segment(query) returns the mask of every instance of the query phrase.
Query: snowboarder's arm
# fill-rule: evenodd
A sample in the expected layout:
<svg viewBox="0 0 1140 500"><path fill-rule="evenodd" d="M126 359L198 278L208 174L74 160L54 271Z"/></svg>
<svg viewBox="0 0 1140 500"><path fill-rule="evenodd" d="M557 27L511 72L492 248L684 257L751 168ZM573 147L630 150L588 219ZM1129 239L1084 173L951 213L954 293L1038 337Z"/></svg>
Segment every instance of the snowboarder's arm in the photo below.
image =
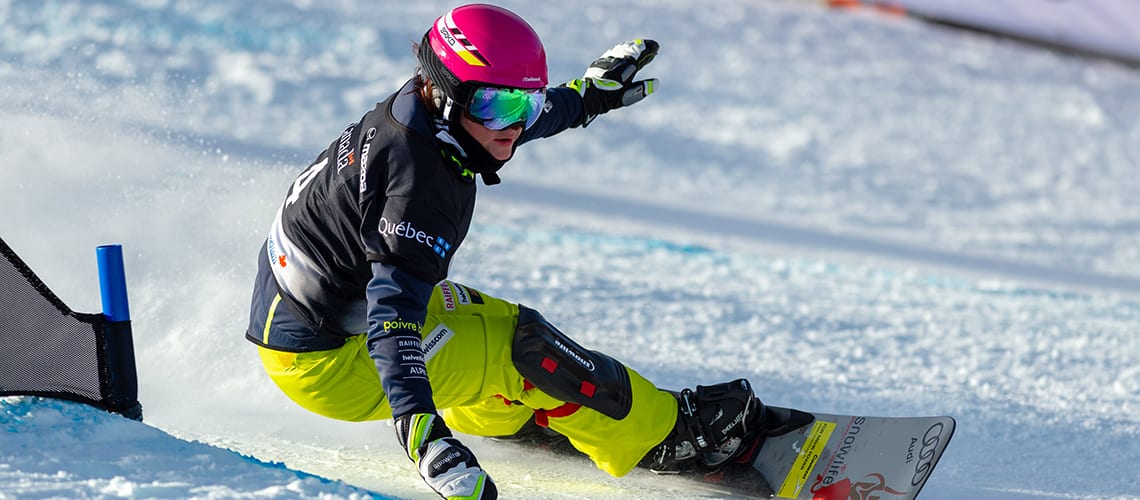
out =
<svg viewBox="0 0 1140 500"><path fill-rule="evenodd" d="M616 45L591 64L582 78L573 80L547 90L547 104L541 117L535 124L524 132L519 144L535 139L554 135L572 127L585 127L598 116L611 110L630 105L640 101L655 91L658 82L656 78L634 81L637 72L654 59L660 46L656 41L645 39L636 39Z"/></svg>
<svg viewBox="0 0 1140 500"><path fill-rule="evenodd" d="M540 117L533 126L525 130L519 140L520 144L536 139L552 136L570 128L581 121L584 111L581 98L573 89L562 87L547 88L545 108Z"/></svg>
<svg viewBox="0 0 1140 500"><path fill-rule="evenodd" d="M383 388L391 406L394 417L415 413L435 413L431 387L427 374L421 347L421 334L433 285L400 270L389 264L374 262L372 266L373 276L367 288L369 330L367 340L369 351L379 371Z"/></svg>
<svg viewBox="0 0 1140 500"><path fill-rule="evenodd" d="M424 480L432 489L445 498L497 498L497 490L492 479L479 465L473 453L451 434L444 422L436 413L421 346L422 331L427 305L434 285L403 272L391 264L372 263L373 275L367 289L369 304L369 323L368 346L380 373L382 385L391 405L398 439Z"/></svg>

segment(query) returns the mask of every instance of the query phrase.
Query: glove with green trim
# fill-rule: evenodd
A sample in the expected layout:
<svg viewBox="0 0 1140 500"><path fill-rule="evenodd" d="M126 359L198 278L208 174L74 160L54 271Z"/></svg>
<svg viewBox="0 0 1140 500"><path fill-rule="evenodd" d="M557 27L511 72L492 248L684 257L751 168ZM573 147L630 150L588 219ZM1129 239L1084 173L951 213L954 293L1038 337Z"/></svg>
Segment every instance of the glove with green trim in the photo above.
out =
<svg viewBox="0 0 1140 500"><path fill-rule="evenodd" d="M400 416L394 421L397 435L409 457L416 463L418 471L426 483L440 496L447 499L467 499L492 500L497 498L497 489L491 478L479 465L473 453L457 439L453 437L441 418L428 412Z"/></svg>
<svg viewBox="0 0 1140 500"><path fill-rule="evenodd" d="M660 46L656 41L647 39L635 39L614 46L591 64L582 78L573 80L562 85L574 89L582 99L584 111L582 117L573 126L585 127L598 116L612 110L638 102L654 92L658 84L658 79L632 81L637 72L654 59Z"/></svg>

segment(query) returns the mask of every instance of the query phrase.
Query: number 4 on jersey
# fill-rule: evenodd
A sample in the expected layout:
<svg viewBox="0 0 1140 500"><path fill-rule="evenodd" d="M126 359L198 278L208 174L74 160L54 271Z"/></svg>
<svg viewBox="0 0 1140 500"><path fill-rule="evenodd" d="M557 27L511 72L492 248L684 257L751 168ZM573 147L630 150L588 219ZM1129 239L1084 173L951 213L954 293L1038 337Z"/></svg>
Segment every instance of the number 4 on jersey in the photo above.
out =
<svg viewBox="0 0 1140 500"><path fill-rule="evenodd" d="M327 157L322 162L316 163L311 166L304 172L299 175L295 180L288 196L285 201L286 208L299 200L301 191L329 164Z"/></svg>

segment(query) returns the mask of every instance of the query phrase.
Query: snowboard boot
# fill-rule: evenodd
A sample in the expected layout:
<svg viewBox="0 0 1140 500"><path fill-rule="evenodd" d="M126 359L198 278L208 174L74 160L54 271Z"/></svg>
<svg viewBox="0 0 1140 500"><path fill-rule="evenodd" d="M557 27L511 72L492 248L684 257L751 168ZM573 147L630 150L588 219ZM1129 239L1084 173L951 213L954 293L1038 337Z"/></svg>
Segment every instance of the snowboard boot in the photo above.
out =
<svg viewBox="0 0 1140 500"><path fill-rule="evenodd" d="M709 386L697 386L696 390L686 389L675 395L678 399L679 409L677 421L672 432L662 443L651 450L639 465L659 474L674 474L697 467L707 470L715 470L731 460L756 449L767 432L766 408L754 394L750 385L744 378L735 381Z"/></svg>

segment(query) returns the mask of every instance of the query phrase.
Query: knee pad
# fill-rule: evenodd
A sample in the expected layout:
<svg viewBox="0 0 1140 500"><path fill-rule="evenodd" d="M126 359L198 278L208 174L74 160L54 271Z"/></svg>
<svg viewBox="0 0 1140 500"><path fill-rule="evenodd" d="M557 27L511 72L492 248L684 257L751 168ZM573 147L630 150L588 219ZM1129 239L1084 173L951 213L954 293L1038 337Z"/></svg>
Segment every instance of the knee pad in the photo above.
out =
<svg viewBox="0 0 1140 500"><path fill-rule="evenodd" d="M512 362L523 377L544 393L562 401L583 405L616 420L625 418L631 412L633 393L629 374L625 366L607 355L583 348L557 329L535 310L520 305L518 322L512 347Z"/></svg>

